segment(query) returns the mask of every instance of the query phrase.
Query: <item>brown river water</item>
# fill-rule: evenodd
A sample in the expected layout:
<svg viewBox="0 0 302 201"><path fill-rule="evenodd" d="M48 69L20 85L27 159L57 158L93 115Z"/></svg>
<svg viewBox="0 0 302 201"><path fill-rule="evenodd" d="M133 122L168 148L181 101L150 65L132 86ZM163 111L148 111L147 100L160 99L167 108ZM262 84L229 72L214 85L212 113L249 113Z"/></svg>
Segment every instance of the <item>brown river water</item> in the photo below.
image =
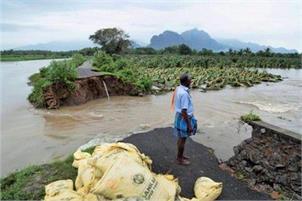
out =
<svg viewBox="0 0 302 201"><path fill-rule="evenodd" d="M9 173L33 164L40 164L63 158L72 153L83 144L92 144L106 142L112 142L123 138L131 134L148 130L159 127L171 126L174 118L173 114L170 110L170 101L171 93L157 96L153 95L142 97L110 97L110 100L104 99L95 100L79 106L65 107L58 110L48 110L34 109L26 99L32 88L26 84L28 76L38 71L39 68L48 64L51 60L38 60L36 61L8 62L1 62L0 74L1 78L1 178ZM302 70L288 70L275 69L267 71L285 76L284 81L277 83L265 83L249 88L232 88L228 87L222 90L203 93L196 90L192 91L195 110L195 115L199 121L199 133L191 138L196 141L214 149L216 156L222 160L226 160L233 155L233 147L251 135L251 127L239 122L239 117L243 114L253 111L261 116L263 120L276 125L302 134L301 126L302 118Z"/></svg>

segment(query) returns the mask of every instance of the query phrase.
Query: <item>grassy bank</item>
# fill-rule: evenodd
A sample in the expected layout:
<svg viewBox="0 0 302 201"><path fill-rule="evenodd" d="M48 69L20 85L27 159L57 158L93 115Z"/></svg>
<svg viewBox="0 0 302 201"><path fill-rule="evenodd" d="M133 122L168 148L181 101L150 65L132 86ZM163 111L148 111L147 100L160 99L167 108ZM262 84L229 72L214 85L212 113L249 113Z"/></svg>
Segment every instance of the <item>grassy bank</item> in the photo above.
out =
<svg viewBox="0 0 302 201"><path fill-rule="evenodd" d="M45 103L44 92L46 88L55 83L63 83L70 91L74 90L75 86L74 82L77 77L77 67L83 63L87 59L83 55L79 54L74 54L71 59L67 60L59 61L52 61L49 66L41 68L39 72L34 74L29 77L30 83L33 87L32 92L29 94L28 99L35 107L43 107Z"/></svg>
<svg viewBox="0 0 302 201"><path fill-rule="evenodd" d="M73 157L72 155L61 161L57 161L52 163L35 166L31 166L24 169L11 174L8 176L0 180L1 188L1 192L0 196L1 200L39 200L44 199L45 193L45 185L57 180L66 179L71 179L75 181L77 174L77 168L72 167ZM84 151L92 153L94 148L93 147Z"/></svg>
<svg viewBox="0 0 302 201"><path fill-rule="evenodd" d="M52 55L45 55L47 56L41 55L21 55L23 56L19 55L2 55L1 54L0 61L19 61L34 60L51 59L59 59L68 58L69 56Z"/></svg>
<svg viewBox="0 0 302 201"><path fill-rule="evenodd" d="M60 51L52 52L54 51L35 50L3 50L5 51L1 51L0 54L1 54L0 61L17 61L32 60L49 59L53 59L68 58L72 56L72 55L76 53L76 51Z"/></svg>
<svg viewBox="0 0 302 201"><path fill-rule="evenodd" d="M62 51L57 51L37 50L8 50L0 51L0 61L20 61L31 60L50 59L58 59L69 58L73 56L71 55L78 54L76 53L81 54L85 56L93 56L93 54L99 49L96 47L92 48L84 48L80 50Z"/></svg>

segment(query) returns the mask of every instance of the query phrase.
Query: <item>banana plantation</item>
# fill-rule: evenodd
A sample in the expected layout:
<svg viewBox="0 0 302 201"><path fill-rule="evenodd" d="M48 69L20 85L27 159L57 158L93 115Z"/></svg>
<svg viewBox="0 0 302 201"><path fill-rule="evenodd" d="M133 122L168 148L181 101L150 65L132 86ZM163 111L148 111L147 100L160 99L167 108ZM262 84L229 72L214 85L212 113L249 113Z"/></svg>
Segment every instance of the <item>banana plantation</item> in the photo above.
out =
<svg viewBox="0 0 302 201"><path fill-rule="evenodd" d="M281 76L268 73L264 71L257 70L251 67L259 67L256 63L252 64L245 60L246 64L241 61L240 65L230 61L227 63L220 58L216 59L204 56L164 55L133 55L115 56L111 57L103 52L95 54L93 59L94 63L93 63L95 70L104 72L105 71L115 74L126 81L133 83L143 91L148 93L154 85L162 91L173 90L179 83L179 76L183 73L189 73L192 77L192 88L201 88L207 90L218 90L223 88L227 85L234 87L249 87L262 82L276 82L282 80Z"/></svg>

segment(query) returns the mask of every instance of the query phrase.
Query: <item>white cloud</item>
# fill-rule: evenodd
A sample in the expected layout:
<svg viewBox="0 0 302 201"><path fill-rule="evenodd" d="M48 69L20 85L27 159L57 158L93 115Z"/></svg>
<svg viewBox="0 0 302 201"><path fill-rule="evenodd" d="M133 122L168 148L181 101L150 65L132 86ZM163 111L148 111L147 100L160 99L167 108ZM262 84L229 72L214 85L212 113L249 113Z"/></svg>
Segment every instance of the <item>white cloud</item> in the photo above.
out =
<svg viewBox="0 0 302 201"><path fill-rule="evenodd" d="M19 18L17 13L9 15L2 20L6 23L20 24L24 22L28 25L42 27L49 31L37 30L24 30L9 34L2 33L2 39L6 41L6 44L17 44L21 45L40 42L47 42L57 40L72 40L79 39L83 40L99 28L108 27L120 27L130 34L132 38L148 43L153 34L158 34L166 29L181 32L193 28L197 28L205 30L212 36L222 38L234 38L246 41L256 42L267 45L280 46L302 50L302 43L301 39L302 33L301 13L302 7L301 1L290 0L288 1L262 1L257 0L251 1L239 1L192 1L188 2L180 1L154 1L147 3L140 1L127 1L127 4L120 0L120 5L115 5L109 2L92 1L91 4L86 3L82 8L78 6L74 9L56 9L53 7L49 10L45 7L44 13L42 5L37 6L39 10L38 14L33 13ZM28 37L20 38L21 35L32 36Z"/></svg>

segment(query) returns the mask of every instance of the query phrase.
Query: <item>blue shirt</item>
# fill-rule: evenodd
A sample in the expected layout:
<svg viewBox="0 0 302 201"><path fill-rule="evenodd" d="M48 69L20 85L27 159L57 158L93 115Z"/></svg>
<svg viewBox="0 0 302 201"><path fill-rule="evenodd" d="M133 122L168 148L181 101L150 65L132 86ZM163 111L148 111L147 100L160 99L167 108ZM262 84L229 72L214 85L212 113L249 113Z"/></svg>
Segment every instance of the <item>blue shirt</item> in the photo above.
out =
<svg viewBox="0 0 302 201"><path fill-rule="evenodd" d="M189 88L186 87L182 85L181 85L177 87L174 102L175 100L174 106L175 104L175 111L179 113L181 113L182 109L187 109L187 114L191 116L193 115L193 105L191 96L189 92Z"/></svg>

